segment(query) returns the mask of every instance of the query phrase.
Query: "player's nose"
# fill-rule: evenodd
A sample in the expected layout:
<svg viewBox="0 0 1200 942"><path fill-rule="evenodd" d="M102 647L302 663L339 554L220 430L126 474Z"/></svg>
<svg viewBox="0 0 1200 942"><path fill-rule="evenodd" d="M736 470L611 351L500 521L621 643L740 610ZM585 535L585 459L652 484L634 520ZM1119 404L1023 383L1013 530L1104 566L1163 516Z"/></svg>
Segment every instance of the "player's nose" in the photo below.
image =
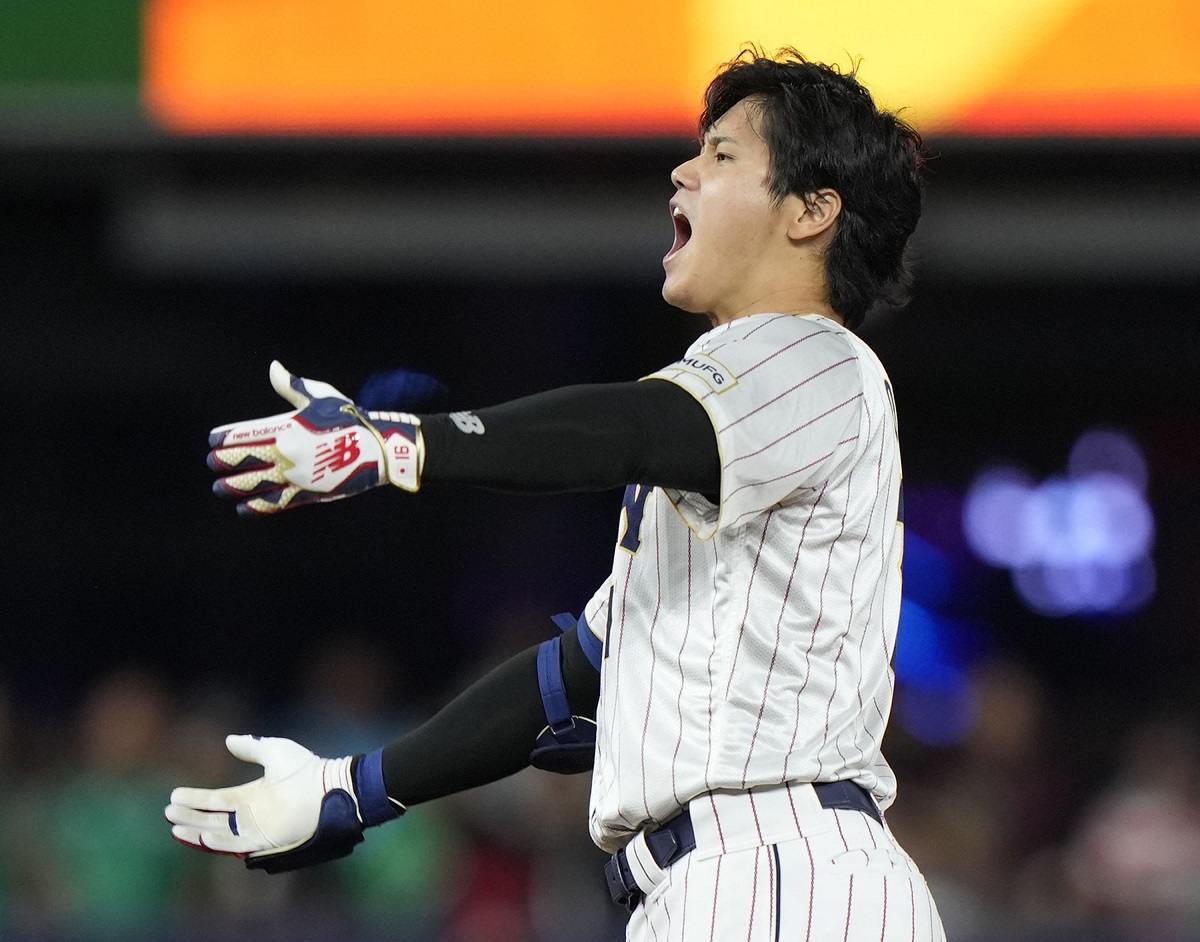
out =
<svg viewBox="0 0 1200 942"><path fill-rule="evenodd" d="M694 158L679 165L671 171L670 178L671 183L677 189L684 189L693 188L695 183L695 174L691 171Z"/></svg>

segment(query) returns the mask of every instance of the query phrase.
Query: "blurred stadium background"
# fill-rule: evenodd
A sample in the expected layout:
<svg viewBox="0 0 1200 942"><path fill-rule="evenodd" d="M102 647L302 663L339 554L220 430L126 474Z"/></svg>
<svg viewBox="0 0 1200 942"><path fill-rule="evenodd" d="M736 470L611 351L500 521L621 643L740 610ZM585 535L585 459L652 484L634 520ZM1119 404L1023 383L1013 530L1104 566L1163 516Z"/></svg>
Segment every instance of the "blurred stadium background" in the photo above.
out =
<svg viewBox="0 0 1200 942"><path fill-rule="evenodd" d="M11 0L0 4L0 261L5 437L4 661L0 662L0 938L598 940L622 937L585 829L587 781L532 773L415 811L336 865L277 879L179 849L160 816L171 784L227 784L254 773L223 756L225 731L289 735L328 755L375 747L422 719L470 676L551 631L548 614L580 606L607 568L619 494L526 498L431 488L417 501L384 494L253 525L210 497L204 438L210 425L278 409L265 377L270 358L353 391L374 371L404 367L439 377L452 407L480 406L560 384L633 379L674 358L703 327L660 301L660 258L670 241L668 170L690 152L700 92L714 68L749 40L850 63L887 106L904 106L934 150L912 307L864 328L897 389L906 467L907 550L896 707L886 749L902 781L891 825L928 873L952 940L1200 940L1200 742L1198 736L1200 452L1200 7L1180 0L1001 0L992 4L698 0L409 4L384 0Z"/></svg>

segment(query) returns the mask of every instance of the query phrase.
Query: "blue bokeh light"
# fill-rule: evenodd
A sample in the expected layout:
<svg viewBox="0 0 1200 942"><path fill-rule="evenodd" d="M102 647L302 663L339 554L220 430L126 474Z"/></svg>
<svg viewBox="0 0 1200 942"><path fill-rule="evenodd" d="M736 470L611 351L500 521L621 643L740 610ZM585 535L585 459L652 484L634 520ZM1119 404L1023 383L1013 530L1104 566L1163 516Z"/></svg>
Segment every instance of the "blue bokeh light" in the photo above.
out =
<svg viewBox="0 0 1200 942"><path fill-rule="evenodd" d="M908 528L905 534L904 559L904 596L928 606L936 606L946 601L952 590L952 574L950 562L943 551Z"/></svg>
<svg viewBox="0 0 1200 942"><path fill-rule="evenodd" d="M1024 510L1035 487L1033 479L1016 469L1002 467L990 469L980 474L969 489L963 509L963 525L968 543L977 555L991 565L1009 568L1023 565L1032 560L1036 550L1029 543L1023 523Z"/></svg>
<svg viewBox="0 0 1200 942"><path fill-rule="evenodd" d="M921 686L947 686L958 682L961 674L961 653L950 636L950 621L909 598L903 598L901 608L898 638L894 661L894 667L897 677L906 683Z"/></svg>
<svg viewBox="0 0 1200 942"><path fill-rule="evenodd" d="M1149 557L1155 534L1154 516L1145 498L1146 463L1133 440L1110 429L1087 431L1072 448L1069 475L1054 475L1039 484L1017 469L1002 467L981 472L970 488L963 510L963 530L975 554L990 565L1011 570L1016 591L1033 610L1046 615L1127 613L1145 604L1154 593L1153 564Z"/></svg>
<svg viewBox="0 0 1200 942"><path fill-rule="evenodd" d="M969 625L945 617L907 597L902 601L899 632L894 666L899 683L897 698L897 719L909 734L928 745L943 746L958 741L973 727L976 716L974 695L967 671L975 659L978 636Z"/></svg>

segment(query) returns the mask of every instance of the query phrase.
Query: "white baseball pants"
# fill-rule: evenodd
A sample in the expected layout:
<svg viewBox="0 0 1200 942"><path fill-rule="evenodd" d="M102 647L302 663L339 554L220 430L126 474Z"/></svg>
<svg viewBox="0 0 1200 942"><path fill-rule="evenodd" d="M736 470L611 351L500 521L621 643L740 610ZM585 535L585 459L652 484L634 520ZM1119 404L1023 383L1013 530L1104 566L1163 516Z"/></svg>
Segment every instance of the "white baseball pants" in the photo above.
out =
<svg viewBox="0 0 1200 942"><path fill-rule="evenodd" d="M689 807L698 846L663 872L633 843L626 851L639 857L639 882L651 883L650 891L631 916L626 935L628 942L849 942L946 942L941 921L923 876L886 827L863 812L822 808L809 785L790 785L744 792L717 793L694 800Z"/></svg>

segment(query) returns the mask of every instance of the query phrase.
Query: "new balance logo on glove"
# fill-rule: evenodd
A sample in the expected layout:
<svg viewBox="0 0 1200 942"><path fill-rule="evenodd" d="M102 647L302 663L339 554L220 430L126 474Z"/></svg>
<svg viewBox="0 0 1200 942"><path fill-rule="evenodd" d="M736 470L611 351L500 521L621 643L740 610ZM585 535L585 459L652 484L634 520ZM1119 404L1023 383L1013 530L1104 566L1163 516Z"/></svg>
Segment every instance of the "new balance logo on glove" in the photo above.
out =
<svg viewBox="0 0 1200 942"><path fill-rule="evenodd" d="M358 443L357 432L352 431L338 437L331 443L325 443L318 447L315 454L314 472L312 478L314 483L324 477L327 471L337 472L357 462L362 454Z"/></svg>
<svg viewBox="0 0 1200 942"><path fill-rule="evenodd" d="M423 447L418 416L393 412L365 412L330 384L294 376L275 360L269 369L272 388L295 408L294 412L239 422L213 429L209 437L209 467L223 474L214 484L214 493L239 501L237 511L246 516L269 514L310 503L332 501L388 483L414 493L419 489Z"/></svg>

